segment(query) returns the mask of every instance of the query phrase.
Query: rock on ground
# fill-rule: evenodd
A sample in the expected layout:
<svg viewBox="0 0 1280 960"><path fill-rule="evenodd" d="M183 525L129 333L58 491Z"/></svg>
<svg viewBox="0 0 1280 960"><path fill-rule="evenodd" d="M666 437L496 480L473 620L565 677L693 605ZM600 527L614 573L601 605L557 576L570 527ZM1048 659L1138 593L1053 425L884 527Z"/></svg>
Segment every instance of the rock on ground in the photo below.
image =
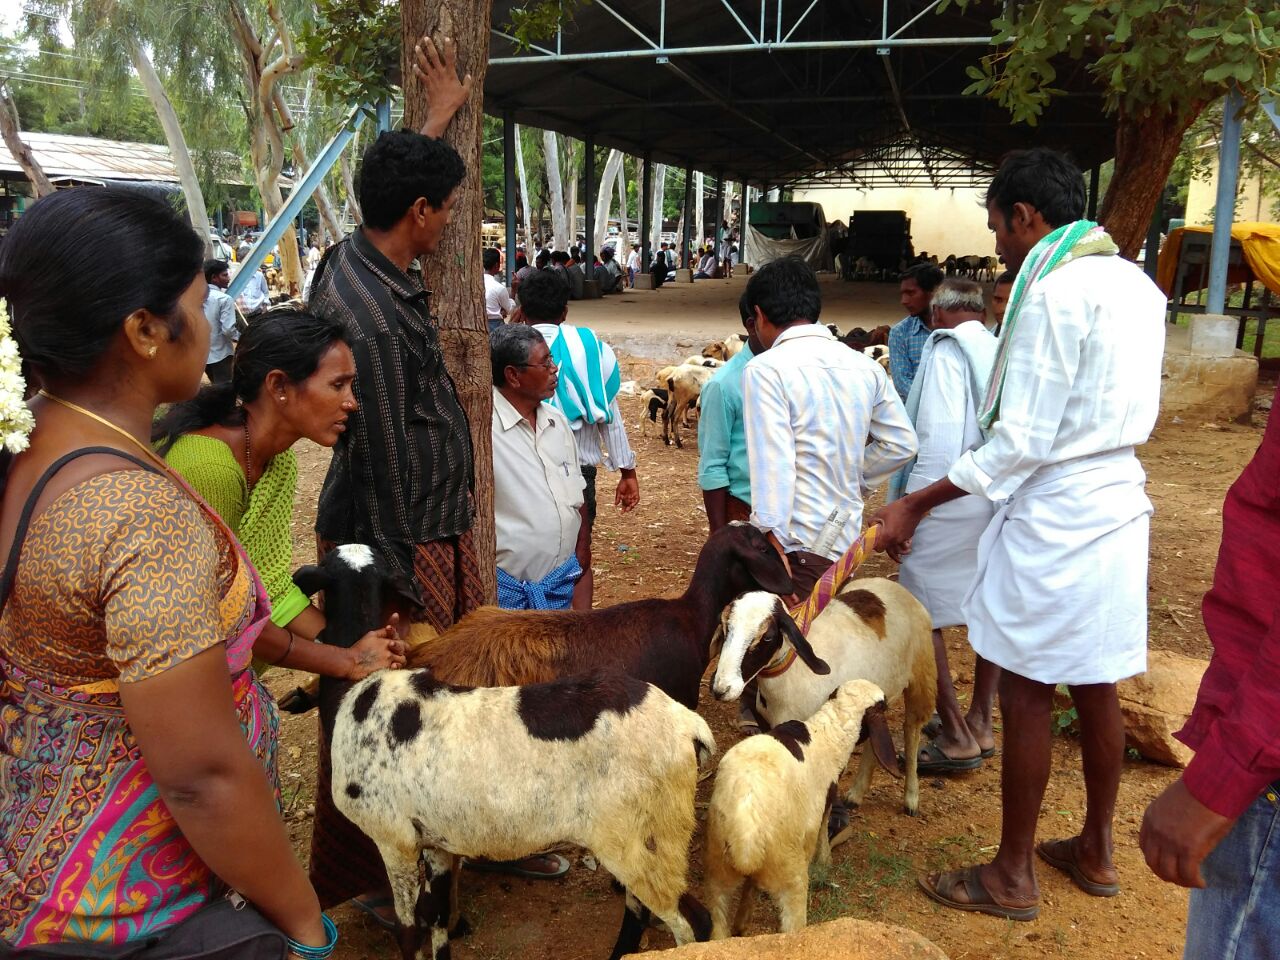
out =
<svg viewBox="0 0 1280 960"><path fill-rule="evenodd" d="M1190 749L1172 737L1182 727L1193 708L1197 691L1208 661L1152 649L1148 655L1148 672L1118 683L1121 710L1124 717L1127 743L1148 759L1168 765L1184 768L1194 754Z"/></svg>
<svg viewBox="0 0 1280 960"><path fill-rule="evenodd" d="M919 934L902 927L850 918L843 918L813 925L795 933L732 938L727 940L689 944L669 950L648 952L642 955L648 960L667 958L671 960L947 960L947 955L934 944Z"/></svg>

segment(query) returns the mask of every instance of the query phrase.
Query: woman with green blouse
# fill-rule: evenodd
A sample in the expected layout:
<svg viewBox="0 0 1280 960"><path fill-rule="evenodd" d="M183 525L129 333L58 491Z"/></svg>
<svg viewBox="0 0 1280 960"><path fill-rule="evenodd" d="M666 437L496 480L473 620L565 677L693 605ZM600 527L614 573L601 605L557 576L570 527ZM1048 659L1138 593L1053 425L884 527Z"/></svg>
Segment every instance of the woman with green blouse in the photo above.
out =
<svg viewBox="0 0 1280 960"><path fill-rule="evenodd" d="M259 573L271 602L270 622L254 645L254 657L261 663L355 680L379 669L403 666L404 649L393 624L368 634L349 650L313 642L324 627L324 616L292 582L292 519L299 465L291 447L302 437L331 448L345 429L346 418L357 406L352 387L356 367L340 326L295 309L281 307L253 320L239 342L230 383L207 386L192 401L174 406L157 425L155 439L168 464L187 481L234 532Z"/></svg>

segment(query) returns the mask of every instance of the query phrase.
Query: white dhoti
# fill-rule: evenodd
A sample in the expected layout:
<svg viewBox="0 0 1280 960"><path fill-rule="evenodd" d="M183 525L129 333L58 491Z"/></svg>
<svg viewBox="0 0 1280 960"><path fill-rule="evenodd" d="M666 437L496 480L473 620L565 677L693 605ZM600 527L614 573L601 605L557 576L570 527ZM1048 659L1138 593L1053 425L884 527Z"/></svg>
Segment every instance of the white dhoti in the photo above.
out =
<svg viewBox="0 0 1280 960"><path fill-rule="evenodd" d="M996 511L996 505L982 497L966 496L936 508L920 522L913 536L911 551L901 564L899 581L927 608L935 629L966 624L963 603L974 581L979 541Z"/></svg>
<svg viewBox="0 0 1280 960"><path fill-rule="evenodd" d="M971 644L978 654L1005 669L1038 682L1076 684L1112 683L1146 670L1149 521L1153 508L1144 491L1145 474L1131 448L1060 463L1041 469L998 509L978 545L976 578L963 604Z"/></svg>

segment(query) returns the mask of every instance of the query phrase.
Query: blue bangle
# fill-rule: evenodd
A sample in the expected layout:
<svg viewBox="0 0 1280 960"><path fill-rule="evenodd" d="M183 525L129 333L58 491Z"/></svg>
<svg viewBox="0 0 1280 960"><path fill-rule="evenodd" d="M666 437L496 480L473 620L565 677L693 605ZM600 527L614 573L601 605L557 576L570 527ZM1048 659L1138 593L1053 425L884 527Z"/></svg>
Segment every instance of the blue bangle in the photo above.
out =
<svg viewBox="0 0 1280 960"><path fill-rule="evenodd" d="M335 923L326 914L322 913L322 922L328 942L323 947L315 947L302 944L291 938L287 938L287 951L305 960L329 960L338 942L338 931Z"/></svg>

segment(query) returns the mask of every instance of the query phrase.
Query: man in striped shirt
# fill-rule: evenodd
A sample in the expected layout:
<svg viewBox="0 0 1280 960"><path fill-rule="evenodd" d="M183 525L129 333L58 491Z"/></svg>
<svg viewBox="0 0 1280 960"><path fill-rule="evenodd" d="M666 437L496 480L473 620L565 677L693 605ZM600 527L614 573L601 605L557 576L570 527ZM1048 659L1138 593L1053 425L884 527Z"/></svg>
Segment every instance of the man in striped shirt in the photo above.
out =
<svg viewBox="0 0 1280 960"><path fill-rule="evenodd" d="M771 262L752 274L745 292L763 352L745 366L742 383L753 523L762 530L787 561L799 595L805 597L820 576L861 534L863 497L911 459L917 449L916 437L902 402L879 363L839 343L819 320L822 299L814 270L800 258L790 257ZM823 535L833 511L844 520L836 531Z"/></svg>
<svg viewBox="0 0 1280 960"><path fill-rule="evenodd" d="M520 288L520 316L543 335L559 368L559 385L549 402L563 413L572 426L585 485L586 525L592 528L596 514L596 477L601 464L622 474L615 492L615 505L625 512L632 510L640 500L635 453L631 450L616 397L620 384L620 371L614 351L588 328L567 324L568 302L554 296L546 296L543 283L530 287L533 278ZM593 576L589 535L582 576L573 594L573 609L591 609L593 594ZM547 276L567 285L557 272L548 271Z"/></svg>

